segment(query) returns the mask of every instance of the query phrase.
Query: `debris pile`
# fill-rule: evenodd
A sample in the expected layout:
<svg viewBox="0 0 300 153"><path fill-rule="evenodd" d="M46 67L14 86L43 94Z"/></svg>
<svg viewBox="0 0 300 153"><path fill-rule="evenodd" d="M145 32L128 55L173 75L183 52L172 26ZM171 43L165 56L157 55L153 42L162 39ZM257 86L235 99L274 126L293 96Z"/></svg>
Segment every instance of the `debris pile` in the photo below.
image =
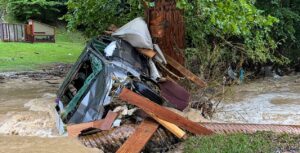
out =
<svg viewBox="0 0 300 153"><path fill-rule="evenodd" d="M98 148L106 152L163 152L168 150L172 146L188 136L187 132L199 135L208 135L214 132L201 125L185 118L170 110L170 108L176 109L181 112L189 105L190 93L176 82L176 79L184 77L190 80L200 87L207 86L204 82L185 68L175 60L168 56L163 54L163 52L157 44L153 44L151 36L146 23L142 18L137 18L117 30L116 27L107 32L112 36L101 36L93 39L89 42L77 61L70 70L59 90L57 94L56 106L57 114L57 126L61 135L66 133L71 137L77 137L85 146Z"/></svg>

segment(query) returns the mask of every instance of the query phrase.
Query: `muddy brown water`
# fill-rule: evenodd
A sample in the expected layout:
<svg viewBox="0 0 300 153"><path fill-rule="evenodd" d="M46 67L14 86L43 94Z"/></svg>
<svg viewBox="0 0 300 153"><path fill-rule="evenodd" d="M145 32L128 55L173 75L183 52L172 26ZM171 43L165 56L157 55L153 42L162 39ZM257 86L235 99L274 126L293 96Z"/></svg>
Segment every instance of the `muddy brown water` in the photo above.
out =
<svg viewBox="0 0 300 153"><path fill-rule="evenodd" d="M300 75L292 75L290 76L285 76L279 79L267 78L261 79L251 83L248 83L227 88L227 90L230 90L228 95L226 97L225 102L221 103L219 108L213 119L221 122L242 123L269 124L277 124L296 125L300 125Z"/></svg>
<svg viewBox="0 0 300 153"><path fill-rule="evenodd" d="M8 79L3 82L5 83L0 83L0 153L74 153L88 153L99 152L99 150L86 148L77 140L73 140L63 136L59 136L55 127L54 108L55 93L58 88L58 84L50 84L43 80L39 81L28 78L22 78L18 79ZM55 81L61 82L62 78L57 78Z"/></svg>
<svg viewBox="0 0 300 153"><path fill-rule="evenodd" d="M86 148L76 140L71 139L58 135L57 131L55 127L54 108L55 93L58 88L58 84L50 84L46 82L48 80L35 80L28 78L20 78L18 79L7 79L0 82L0 153L62 153L83 153L100 152L99 150ZM263 124L300 124L300 76L286 76L279 80L275 80L271 78L262 79L251 83L230 87L230 93L225 100L220 106L213 119L222 122L254 123ZM63 78L56 78L53 82L62 82Z"/></svg>

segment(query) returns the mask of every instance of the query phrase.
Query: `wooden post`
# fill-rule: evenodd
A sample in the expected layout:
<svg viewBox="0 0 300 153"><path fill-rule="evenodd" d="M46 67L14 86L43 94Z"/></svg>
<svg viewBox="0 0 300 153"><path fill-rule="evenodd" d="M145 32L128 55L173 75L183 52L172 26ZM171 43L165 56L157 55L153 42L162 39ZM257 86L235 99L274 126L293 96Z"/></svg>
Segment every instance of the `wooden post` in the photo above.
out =
<svg viewBox="0 0 300 153"><path fill-rule="evenodd" d="M176 0L155 0L154 7L147 6L147 4L144 4L145 8L146 20L148 24L149 29L155 43L159 45L165 55L167 55L171 57L177 61L183 66L185 62L184 49L185 51L185 27L183 15L183 11L176 7Z"/></svg>

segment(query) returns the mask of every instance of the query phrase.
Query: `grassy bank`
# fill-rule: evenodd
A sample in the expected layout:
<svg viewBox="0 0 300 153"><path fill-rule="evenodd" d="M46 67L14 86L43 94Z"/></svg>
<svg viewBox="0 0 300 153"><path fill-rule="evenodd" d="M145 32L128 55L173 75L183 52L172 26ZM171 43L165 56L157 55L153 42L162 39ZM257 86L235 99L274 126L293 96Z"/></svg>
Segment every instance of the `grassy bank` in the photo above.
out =
<svg viewBox="0 0 300 153"><path fill-rule="evenodd" d="M300 152L300 136L294 135L283 134L279 135L273 133L267 132L259 132L254 134L242 134L220 135L215 135L207 137L192 137L187 140L184 145L184 152L187 153L272 153L279 152L277 153L286 152Z"/></svg>
<svg viewBox="0 0 300 153"><path fill-rule="evenodd" d="M27 43L20 43L10 42L8 43L0 42L0 71L21 71L36 70L40 68L44 65L48 65L54 63L71 63L75 61L80 54L84 46L85 41L81 34L72 32L71 34L64 29L57 29L56 43L33 43L35 44Z"/></svg>

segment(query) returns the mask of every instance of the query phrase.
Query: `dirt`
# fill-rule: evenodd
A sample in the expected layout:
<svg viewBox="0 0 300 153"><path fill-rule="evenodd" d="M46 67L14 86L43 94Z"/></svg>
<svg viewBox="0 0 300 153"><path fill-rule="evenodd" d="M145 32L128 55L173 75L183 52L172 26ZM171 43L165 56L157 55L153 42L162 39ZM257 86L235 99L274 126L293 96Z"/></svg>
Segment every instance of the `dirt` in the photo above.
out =
<svg viewBox="0 0 300 153"><path fill-rule="evenodd" d="M44 138L39 137L17 136L12 136L0 135L0 153L99 153L101 152L97 149L90 149L83 146L78 140L70 139L66 137Z"/></svg>

